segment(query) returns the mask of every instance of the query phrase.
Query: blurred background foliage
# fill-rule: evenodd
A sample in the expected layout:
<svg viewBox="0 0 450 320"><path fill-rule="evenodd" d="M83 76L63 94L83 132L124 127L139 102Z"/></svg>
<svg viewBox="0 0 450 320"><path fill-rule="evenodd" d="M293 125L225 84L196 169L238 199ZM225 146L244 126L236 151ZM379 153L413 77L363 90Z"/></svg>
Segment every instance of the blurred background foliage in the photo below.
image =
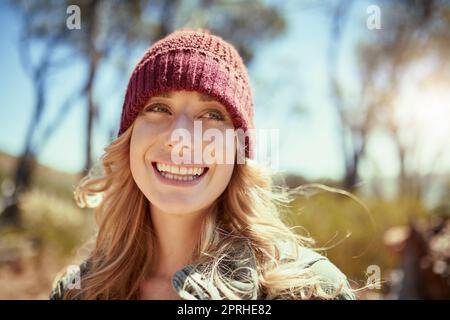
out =
<svg viewBox="0 0 450 320"><path fill-rule="evenodd" d="M287 166L281 181L292 188L309 183L320 183L350 192L358 198L352 198L345 194L311 190L296 199L286 217L288 223L317 240L316 245L359 287L367 283L369 266L379 266L383 284L380 289L364 291L359 297L370 299L393 298L449 298L450 276L449 250L450 178L449 172L450 66L448 59L450 48L450 4L446 1L428 0L376 1L214 1L208 0L186 1L123 1L83 0L77 1L17 0L2 5L17 18L20 30L16 43L21 65L31 84L31 113L13 114L1 121L13 121L19 116L30 120L22 139L17 138L21 150L18 154L0 153L0 180L2 196L0 202L0 298L47 298L55 274L68 264L80 262L90 249L87 243L95 233L92 210L76 208L73 198L74 187L99 156L94 150L102 149L116 134L121 96L113 101L115 113L102 108L102 102L113 96L109 92L123 92L132 67L144 50L155 41L179 27L207 28L234 44L249 67L256 101L256 115L260 124L280 126L291 123L289 137L282 142L281 158L293 158L299 167ZM312 154L322 146L312 140L311 149L302 149L295 141L304 122L327 110L337 155L333 158L322 157L316 166L343 166L336 177L311 177L301 165L304 153ZM82 154L78 172L65 172L51 165L39 163L39 158L75 108L81 109ZM324 59L311 69L302 69L297 47L288 47L281 39L289 33L315 38L320 37L325 44L314 52ZM66 27L67 9L71 4L80 7L82 28L73 31ZM314 82L320 82L328 99L326 105L317 98L312 102L296 94L314 90ZM297 14L309 14L314 20L317 14L325 23L317 30L303 30ZM368 8L380 8L382 28L373 32L366 27L366 19L375 13ZM83 71L81 76L56 75L76 64ZM285 46L282 57L270 56L269 48ZM383 174L383 166L394 166L394 174L387 178ZM111 81L106 95L99 94L106 77ZM65 91L55 89L56 78L65 83ZM56 110L50 111L55 93L59 97ZM313 76L314 68L324 70L322 78ZM328 125L324 122L311 129L320 132ZM293 72L303 73L305 81L298 81ZM268 61L256 68L259 57ZM2 101L2 112L10 101ZM0 128L3 136L11 133Z"/></svg>

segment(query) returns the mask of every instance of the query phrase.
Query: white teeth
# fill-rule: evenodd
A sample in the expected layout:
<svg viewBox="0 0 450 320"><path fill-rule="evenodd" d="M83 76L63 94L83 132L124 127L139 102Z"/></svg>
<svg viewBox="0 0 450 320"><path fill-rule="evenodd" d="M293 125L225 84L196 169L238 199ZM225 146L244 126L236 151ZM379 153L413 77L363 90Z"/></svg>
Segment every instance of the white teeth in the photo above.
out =
<svg viewBox="0 0 450 320"><path fill-rule="evenodd" d="M161 172L161 175L168 179L172 180L185 181L191 181L197 178L196 176L181 176L173 175L169 173L165 172Z"/></svg>
<svg viewBox="0 0 450 320"><path fill-rule="evenodd" d="M163 163L156 163L156 167L159 172L165 177L170 179L186 181L192 180L201 175L206 169L202 167L191 167L173 166L167 165Z"/></svg>

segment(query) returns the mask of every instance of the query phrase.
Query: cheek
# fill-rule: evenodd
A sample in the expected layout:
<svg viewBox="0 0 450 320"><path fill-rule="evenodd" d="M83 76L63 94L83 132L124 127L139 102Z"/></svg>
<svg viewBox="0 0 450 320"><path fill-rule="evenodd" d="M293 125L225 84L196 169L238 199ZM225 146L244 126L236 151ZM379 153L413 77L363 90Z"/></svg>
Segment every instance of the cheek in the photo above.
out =
<svg viewBox="0 0 450 320"><path fill-rule="evenodd" d="M145 118L138 118L134 127L131 139L130 152L135 154L139 153L143 153L153 145L154 145L159 135L163 131L162 124L156 124L149 120Z"/></svg>
<svg viewBox="0 0 450 320"><path fill-rule="evenodd" d="M155 143L157 135L157 128L150 123L137 119L133 131L130 143L130 167L133 177L137 184L141 187L141 184L139 180L144 178L146 174L147 166L145 162L145 157L146 155Z"/></svg>
<svg viewBox="0 0 450 320"><path fill-rule="evenodd" d="M214 130L209 132L205 137L203 144L203 154L205 159L205 163L210 164L216 163L219 164L234 164L235 160L237 144L233 129L226 128L227 130L223 129L219 130L214 127Z"/></svg>
<svg viewBox="0 0 450 320"><path fill-rule="evenodd" d="M162 132L167 123L166 121L156 121L149 118L145 116L141 116L136 119L136 122L133 131L133 135L134 139L139 142L145 142L154 139L158 133Z"/></svg>
<svg viewBox="0 0 450 320"><path fill-rule="evenodd" d="M210 191L211 197L218 198L226 188L230 182L233 172L234 168L234 164L217 164L214 170L214 174L208 187Z"/></svg>

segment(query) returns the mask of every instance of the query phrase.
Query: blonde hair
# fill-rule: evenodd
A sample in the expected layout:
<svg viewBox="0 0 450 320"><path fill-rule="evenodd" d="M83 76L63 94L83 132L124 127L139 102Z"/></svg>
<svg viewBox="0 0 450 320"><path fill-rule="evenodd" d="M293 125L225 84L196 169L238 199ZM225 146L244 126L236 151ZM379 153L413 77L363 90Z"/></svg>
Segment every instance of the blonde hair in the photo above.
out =
<svg viewBox="0 0 450 320"><path fill-rule="evenodd" d="M224 192L214 203L210 214L204 219L197 247L192 258L215 290L222 299L254 299L261 297L268 299L331 299L336 297L343 288L335 288L332 292L323 290L323 280L299 263L297 259L301 253L299 248L313 245L313 239L299 235L283 222L283 209L292 199L292 195L286 188L274 187L270 171L247 161L247 164L236 164L229 184ZM155 237L152 229L148 201L135 183L131 174L129 159L129 148L133 125L106 148L101 160L101 172L97 172L95 166L80 182L75 191L76 202L81 207L95 207L95 217L98 228L95 245L89 256L89 271L82 280L82 290L69 290L64 294L65 299L80 297L84 299L139 299L139 285L144 279L155 256ZM223 260L234 260L254 261L247 268L249 272L240 272L223 268ZM280 242L294 244L293 260L281 260ZM234 285L236 279L242 283L251 282L254 286L243 287ZM188 278L184 285L183 289L193 285ZM247 250L236 250L246 243Z"/></svg>

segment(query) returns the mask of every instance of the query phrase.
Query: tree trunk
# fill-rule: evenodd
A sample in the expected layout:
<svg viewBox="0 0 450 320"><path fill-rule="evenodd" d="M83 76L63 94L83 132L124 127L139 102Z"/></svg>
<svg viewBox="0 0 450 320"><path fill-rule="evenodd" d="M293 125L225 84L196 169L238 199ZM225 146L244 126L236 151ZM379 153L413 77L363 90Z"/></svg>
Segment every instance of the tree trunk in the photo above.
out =
<svg viewBox="0 0 450 320"><path fill-rule="evenodd" d="M85 147L86 153L85 163L82 174L83 175L87 174L92 165L92 146L93 126L97 111L93 97L94 83L98 68L98 61L100 60L101 54L97 47L97 43L98 24L97 13L99 2L95 0L90 3L87 17L87 24L88 32L87 30L89 44L88 51L89 67L88 76L85 88L85 90L87 97L87 113L86 136L86 143Z"/></svg>
<svg viewBox="0 0 450 320"><path fill-rule="evenodd" d="M34 76L36 95L36 103L34 109L34 113L27 130L24 151L17 161L17 165L14 175L14 190L12 194L4 200L7 205L0 216L0 225L9 225L20 228L22 223L20 210L18 203L21 194L29 189L31 183L34 170L36 166L36 162L35 158L36 152L33 145L33 140L37 128L40 121L45 102L45 86L43 76L43 72L46 67L46 62L44 62Z"/></svg>

